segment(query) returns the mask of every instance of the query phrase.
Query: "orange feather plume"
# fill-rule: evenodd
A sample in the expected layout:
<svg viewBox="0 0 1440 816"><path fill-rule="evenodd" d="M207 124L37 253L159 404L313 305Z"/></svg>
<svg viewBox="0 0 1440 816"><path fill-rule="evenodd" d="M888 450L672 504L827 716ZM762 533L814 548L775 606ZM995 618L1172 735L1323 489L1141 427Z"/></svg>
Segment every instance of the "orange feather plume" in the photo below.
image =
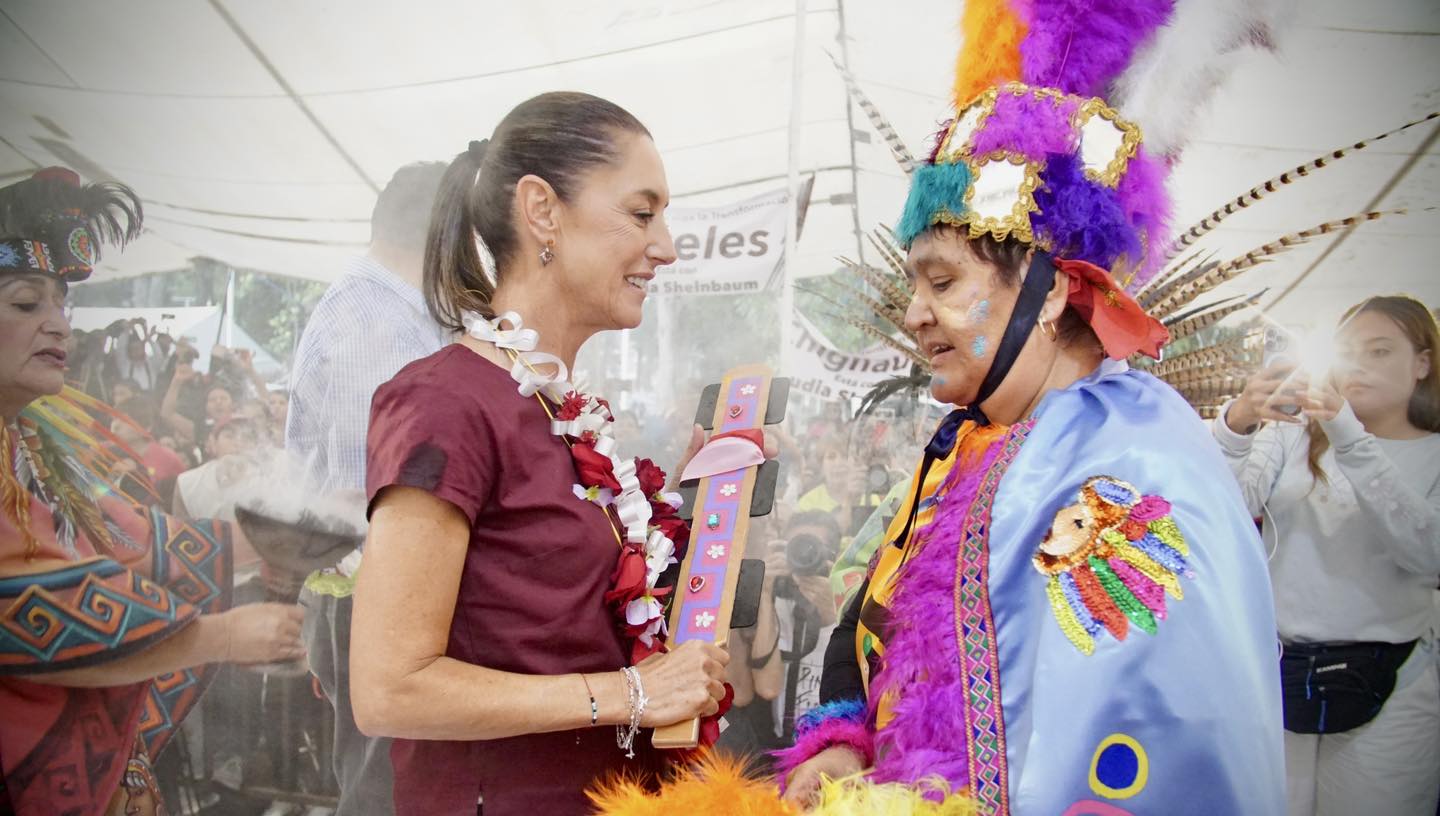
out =
<svg viewBox="0 0 1440 816"><path fill-rule="evenodd" d="M798 816L797 811L780 800L779 792L773 781L754 778L749 774L746 760L718 752L711 752L696 765L678 769L673 777L663 782L658 792L652 792L634 780L622 778L608 780L587 792L598 816L673 816L678 813L687 816Z"/></svg>
<svg viewBox="0 0 1440 816"><path fill-rule="evenodd" d="M1019 80L1021 64L1020 47L1028 28L1006 0L967 0L961 21L962 47L957 63L954 99L955 108L958 112L977 95L988 88L1003 82Z"/></svg>

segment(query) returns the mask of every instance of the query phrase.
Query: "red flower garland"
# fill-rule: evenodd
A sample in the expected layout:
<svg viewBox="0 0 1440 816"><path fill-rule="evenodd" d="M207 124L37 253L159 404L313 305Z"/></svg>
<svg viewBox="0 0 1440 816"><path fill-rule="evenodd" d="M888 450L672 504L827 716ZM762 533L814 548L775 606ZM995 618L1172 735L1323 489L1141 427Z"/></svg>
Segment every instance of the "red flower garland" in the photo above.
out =
<svg viewBox="0 0 1440 816"><path fill-rule="evenodd" d="M626 617L627 607L633 602L648 596L660 602L671 596L672 588L650 588L647 579L648 568L646 554L642 545L627 541L621 546L611 578L611 589L605 593L604 600L617 619L618 626L630 644L631 664L636 664L652 655L666 651L664 631L651 634L649 645L640 637L649 627L653 619L633 625ZM674 558L683 559L690 535L688 523L679 518L677 509L664 500L662 491L668 475L648 458L635 458L636 478L651 507L650 528L658 530L674 544ZM579 481L584 488L596 488L618 493L622 488L614 472L614 461L595 450L596 436L586 432L581 438L568 437ZM608 404L602 400L571 391L554 414L556 419L569 421L580 417L592 402L608 410ZM616 519L608 508L602 507L614 524ZM662 602L661 615L666 611Z"/></svg>

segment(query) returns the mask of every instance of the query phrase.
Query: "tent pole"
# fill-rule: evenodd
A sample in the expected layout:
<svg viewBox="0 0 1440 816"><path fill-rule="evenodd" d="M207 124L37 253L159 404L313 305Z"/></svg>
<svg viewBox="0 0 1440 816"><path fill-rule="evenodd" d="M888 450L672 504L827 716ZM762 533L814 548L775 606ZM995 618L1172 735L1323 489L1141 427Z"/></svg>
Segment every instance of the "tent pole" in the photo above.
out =
<svg viewBox="0 0 1440 816"><path fill-rule="evenodd" d="M862 264L866 264L865 247L861 226L858 202L858 166L853 98L847 87L845 91L846 107L846 121L849 132L850 168L852 187L852 197L851 206L854 235L857 245L857 260ZM844 0L836 0L836 8L838 23L838 31L837 38L840 48L842 66L848 71L852 70L849 57L848 39L845 19Z"/></svg>
<svg viewBox="0 0 1440 816"><path fill-rule="evenodd" d="M806 0L795 0L794 41L792 51L791 104L788 139L789 148L787 181L788 197L785 249L780 279L779 317L780 321L780 351L778 358L782 364L790 349L793 333L794 305L794 292L791 280L796 271L795 259L798 241L798 230L802 116L804 47L805 43Z"/></svg>

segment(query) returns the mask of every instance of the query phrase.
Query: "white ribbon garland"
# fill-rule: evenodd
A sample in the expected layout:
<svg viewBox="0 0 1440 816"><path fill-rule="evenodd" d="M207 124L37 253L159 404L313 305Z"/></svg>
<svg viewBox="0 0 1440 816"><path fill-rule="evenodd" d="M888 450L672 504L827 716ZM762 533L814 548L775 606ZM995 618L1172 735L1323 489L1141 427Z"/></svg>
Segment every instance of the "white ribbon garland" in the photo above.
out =
<svg viewBox="0 0 1440 816"><path fill-rule="evenodd" d="M652 511L649 499L641 489L633 460L620 456L611 425L612 413L597 399L589 397L578 418L570 420L551 419L551 434L558 436L581 437L592 434L594 450L611 461L613 474L621 489L612 502L629 543L642 546L647 560L647 589L653 589L660 572L674 562L674 542L658 530L649 530ZM510 370L521 396L528 398L540 392L559 405L576 388L568 381L568 367L555 355L535 350L539 339L538 331L524 328L520 314L509 310L492 320L470 311L462 315L462 322L470 336L515 353L515 361ZM639 614L641 601L653 598L648 594L633 602L627 613ZM664 631L663 620L656 629L652 620L652 629L640 636L648 644L650 635ZM679 509L680 501L678 494L663 494L664 501ZM539 366L554 366L555 374L545 374L535 369Z"/></svg>

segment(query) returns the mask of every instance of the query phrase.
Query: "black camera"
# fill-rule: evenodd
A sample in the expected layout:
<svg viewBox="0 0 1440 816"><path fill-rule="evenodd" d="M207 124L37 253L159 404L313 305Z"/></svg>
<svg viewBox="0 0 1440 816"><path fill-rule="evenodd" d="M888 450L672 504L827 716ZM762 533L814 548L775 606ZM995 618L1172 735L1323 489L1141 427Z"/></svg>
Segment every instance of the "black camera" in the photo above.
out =
<svg viewBox="0 0 1440 816"><path fill-rule="evenodd" d="M788 540L786 544L786 557L792 574L798 576L819 576L828 575L830 570L829 556L831 548L819 537L805 533L801 533Z"/></svg>

